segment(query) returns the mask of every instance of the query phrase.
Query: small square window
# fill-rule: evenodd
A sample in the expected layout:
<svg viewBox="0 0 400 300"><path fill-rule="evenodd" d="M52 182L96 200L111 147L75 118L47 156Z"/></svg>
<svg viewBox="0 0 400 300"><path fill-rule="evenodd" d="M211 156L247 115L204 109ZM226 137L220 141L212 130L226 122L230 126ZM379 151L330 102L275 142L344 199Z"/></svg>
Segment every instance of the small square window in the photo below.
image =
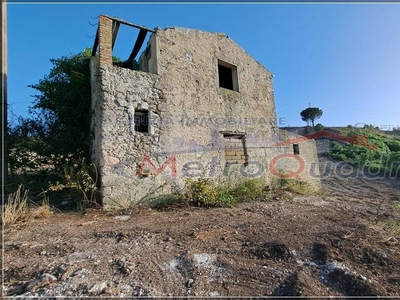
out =
<svg viewBox="0 0 400 300"><path fill-rule="evenodd" d="M238 82L238 80L237 67L233 65L220 60L218 60L218 71L219 87L224 88L235 91L239 91Z"/></svg>
<svg viewBox="0 0 400 300"><path fill-rule="evenodd" d="M137 132L148 133L149 123L148 111L146 110L135 110L134 119L135 127L135 131Z"/></svg>

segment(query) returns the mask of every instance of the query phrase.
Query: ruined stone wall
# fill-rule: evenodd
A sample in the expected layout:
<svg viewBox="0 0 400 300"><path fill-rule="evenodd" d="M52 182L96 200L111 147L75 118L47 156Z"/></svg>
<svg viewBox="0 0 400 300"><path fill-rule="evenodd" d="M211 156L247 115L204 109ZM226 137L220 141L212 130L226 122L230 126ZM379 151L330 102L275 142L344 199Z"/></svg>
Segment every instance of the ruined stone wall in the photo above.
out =
<svg viewBox="0 0 400 300"><path fill-rule="evenodd" d="M283 146L274 147L274 154L271 156L276 159L275 170L281 170L292 176L288 177L308 182L312 186L317 189L321 188L320 179L320 173L318 159L318 155L316 143L313 139L305 139L300 135L281 129L279 132L279 142L287 142L294 141ZM294 153L294 144L298 145L299 154ZM281 159L276 160L279 156L280 154ZM299 139L303 141L298 141Z"/></svg>
<svg viewBox="0 0 400 300"><path fill-rule="evenodd" d="M162 149L159 144L161 129L157 113L157 107L162 100L162 95L160 91L153 87L158 75L106 65L99 68L100 75L102 80L100 89L102 96L97 98L94 111L94 131L93 156L97 158L96 163L99 168L102 186L103 201L106 206L126 206L141 199L159 183L136 175L138 166L147 153L160 153ZM145 109L149 111L151 125L148 133L135 132L134 114L136 109ZM158 164L157 159L154 164Z"/></svg>
<svg viewBox="0 0 400 300"><path fill-rule="evenodd" d="M93 57L91 62L93 109L93 158L99 170L104 207L119 206L125 207L141 201L180 190L189 176L202 176L211 178L217 183L230 182L262 176L268 179L272 176L268 169L271 159L282 153L288 153L290 147L273 147L282 138L277 127L271 73L262 66L230 39L226 35L179 28L157 29L140 59L141 67L149 72L136 71L113 66L111 62L111 35L112 21L100 16L100 45L99 56ZM232 90L220 87L218 64L232 67L236 81ZM135 112L141 110L148 114L149 122L147 132L139 132L135 125ZM279 166L292 168L293 161L286 163L280 162ZM312 154L307 160L313 160Z"/></svg>

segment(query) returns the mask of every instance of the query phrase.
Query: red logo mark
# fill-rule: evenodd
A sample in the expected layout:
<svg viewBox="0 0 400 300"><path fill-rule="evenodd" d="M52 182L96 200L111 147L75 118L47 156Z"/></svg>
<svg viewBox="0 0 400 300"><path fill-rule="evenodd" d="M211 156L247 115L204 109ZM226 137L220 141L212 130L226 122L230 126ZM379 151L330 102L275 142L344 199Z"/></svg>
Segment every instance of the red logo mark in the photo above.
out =
<svg viewBox="0 0 400 300"><path fill-rule="evenodd" d="M269 165L269 169L272 174L278 177L283 178L294 178L300 180L301 180L300 175L303 172L305 168L305 161L298 155L288 153L284 153L274 157L270 162ZM290 170L283 174L276 170L276 164L278 160L282 159L285 158L293 158L298 161L299 165L297 170L296 171L292 171Z"/></svg>
<svg viewBox="0 0 400 300"><path fill-rule="evenodd" d="M146 172L143 171L146 169L146 165L151 170L154 176L158 176L167 166L169 163L170 165L171 171L171 175L174 177L178 176L177 175L176 162L176 156L174 152L161 166L162 167L156 168L156 167L152 161L150 156L147 153L144 157L139 166L139 168L136 174L136 176L144 175Z"/></svg>

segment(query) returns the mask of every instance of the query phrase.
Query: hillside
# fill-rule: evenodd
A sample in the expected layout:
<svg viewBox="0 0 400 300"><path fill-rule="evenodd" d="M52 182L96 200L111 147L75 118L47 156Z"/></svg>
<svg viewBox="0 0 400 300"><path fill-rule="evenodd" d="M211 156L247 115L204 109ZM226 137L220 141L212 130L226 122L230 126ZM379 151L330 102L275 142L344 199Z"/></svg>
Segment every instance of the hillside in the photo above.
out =
<svg viewBox="0 0 400 300"><path fill-rule="evenodd" d="M348 143L340 141L336 141L331 139L328 140L323 138L317 140L317 145L319 152L327 152L327 155L336 160L346 162L364 170L366 174L372 175L379 175L383 174L390 177L400 177L400 130L390 131L384 131L372 126L367 126L363 128L357 128L350 126L346 127L328 127L323 129L324 131L333 132L347 138L351 138L352 142ZM299 134L312 136L316 134L310 128L302 127L292 127L284 129Z"/></svg>

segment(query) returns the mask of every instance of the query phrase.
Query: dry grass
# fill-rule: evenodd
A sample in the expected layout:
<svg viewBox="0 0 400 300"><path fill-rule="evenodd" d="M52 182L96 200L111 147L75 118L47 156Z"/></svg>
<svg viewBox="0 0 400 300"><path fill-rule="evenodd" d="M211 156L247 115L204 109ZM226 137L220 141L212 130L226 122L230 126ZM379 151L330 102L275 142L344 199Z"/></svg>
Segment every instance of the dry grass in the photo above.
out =
<svg viewBox="0 0 400 300"><path fill-rule="evenodd" d="M38 205L34 203L30 206L28 202L29 202L28 197L29 190L24 190L23 185L20 185L17 190L17 191L9 195L7 202L5 206L3 216L3 220L4 226L9 226L17 223L29 221L30 219L42 217L43 218L48 218L52 212L47 199L45 198L41 205Z"/></svg>
<svg viewBox="0 0 400 300"><path fill-rule="evenodd" d="M25 221L28 217L29 213L28 202L28 190L24 190L23 186L21 184L16 191L8 196L8 200L4 210L3 221L4 225L6 226L14 224L18 222Z"/></svg>
<svg viewBox="0 0 400 300"><path fill-rule="evenodd" d="M389 231L392 235L396 236L400 236L400 222L395 219L391 219L393 218L387 220L378 222L378 226L379 225L383 228Z"/></svg>
<svg viewBox="0 0 400 300"><path fill-rule="evenodd" d="M49 218L52 213L52 210L50 206L47 198L45 198L40 206L35 204L31 209L30 207L30 217L37 218Z"/></svg>

